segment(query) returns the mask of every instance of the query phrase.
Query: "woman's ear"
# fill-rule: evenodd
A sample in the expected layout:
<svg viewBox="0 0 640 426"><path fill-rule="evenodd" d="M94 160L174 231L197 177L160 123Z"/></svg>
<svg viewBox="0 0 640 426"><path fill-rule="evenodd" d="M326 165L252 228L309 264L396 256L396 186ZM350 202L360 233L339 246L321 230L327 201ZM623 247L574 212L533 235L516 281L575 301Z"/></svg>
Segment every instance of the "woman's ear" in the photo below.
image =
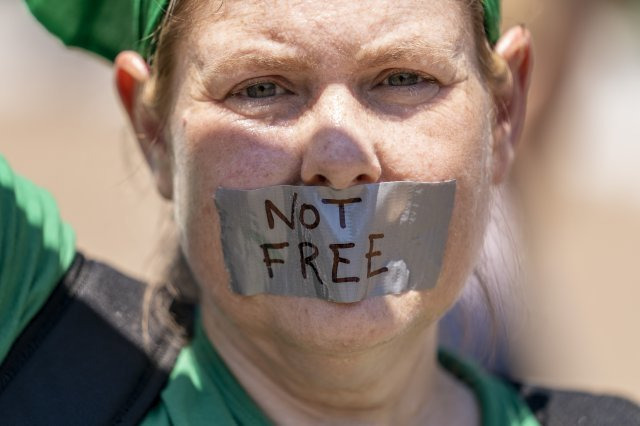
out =
<svg viewBox="0 0 640 426"><path fill-rule="evenodd" d="M493 180L495 184L503 181L513 162L517 143L522 133L525 120L527 99L533 63L531 36L530 32L522 26L517 26L505 32L495 46L494 51L506 64L506 75L494 94L497 105L496 123L494 130L494 146L493 153L494 161Z"/></svg>
<svg viewBox="0 0 640 426"><path fill-rule="evenodd" d="M142 100L145 84L150 80L150 70L148 64L137 52L129 51L124 51L117 56L115 62L115 80L118 93L122 104L126 112L139 144L154 177L159 192L166 199L172 199L172 165L170 153L163 134L161 123L154 111L150 111L148 107Z"/></svg>

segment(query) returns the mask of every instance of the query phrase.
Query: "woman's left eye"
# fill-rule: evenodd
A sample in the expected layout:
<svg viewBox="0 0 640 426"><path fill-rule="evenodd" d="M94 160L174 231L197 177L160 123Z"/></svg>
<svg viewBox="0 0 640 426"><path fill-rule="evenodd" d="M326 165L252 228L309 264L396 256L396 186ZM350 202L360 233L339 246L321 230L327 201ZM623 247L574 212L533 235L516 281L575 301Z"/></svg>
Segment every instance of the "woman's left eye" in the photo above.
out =
<svg viewBox="0 0 640 426"><path fill-rule="evenodd" d="M239 95L247 98L258 99L267 98L288 93L286 90L277 84L272 82L260 82L247 86L244 88L239 90L232 95L237 96Z"/></svg>
<svg viewBox="0 0 640 426"><path fill-rule="evenodd" d="M443 87L436 78L408 70L403 70L391 70L377 79L377 83L372 87L371 94L377 101L386 104L395 104L408 106L423 104L429 102L436 97L442 87Z"/></svg>
<svg viewBox="0 0 640 426"><path fill-rule="evenodd" d="M422 77L415 73L407 72L398 72L389 75L383 80L381 84L388 86L412 86L425 81Z"/></svg>

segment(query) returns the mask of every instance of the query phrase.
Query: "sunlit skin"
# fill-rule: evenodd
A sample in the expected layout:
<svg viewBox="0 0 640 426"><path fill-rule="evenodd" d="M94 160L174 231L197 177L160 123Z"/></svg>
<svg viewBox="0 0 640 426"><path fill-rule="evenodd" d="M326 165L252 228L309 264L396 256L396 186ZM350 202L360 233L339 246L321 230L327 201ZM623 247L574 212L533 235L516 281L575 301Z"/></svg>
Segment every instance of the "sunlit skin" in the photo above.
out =
<svg viewBox="0 0 640 426"><path fill-rule="evenodd" d="M289 1L227 1L214 13L204 13L181 45L175 76L173 107L166 122L144 107L139 96L151 73L141 58L133 52L122 53L116 62L119 90L162 194L173 201L181 246L201 291L202 317L206 333L235 375L268 416L278 423L299 424L325 422L376 424L477 424L479 417L471 392L439 368L435 360L437 321L454 302L475 262L482 239L492 184L500 182L512 159L514 122L518 128L528 73L522 52L528 55L529 35L519 28L508 34L497 46L516 78L506 80L497 97L492 96L480 72L471 27L462 1L450 0L397 2ZM246 297L231 293L221 253L218 217L211 197L217 187L256 188L281 184L328 185L338 189L364 183L388 181L438 181L456 179L457 191L442 271L435 289L373 298L354 304L339 304L312 299L263 295ZM496 98L517 116L494 114Z"/></svg>

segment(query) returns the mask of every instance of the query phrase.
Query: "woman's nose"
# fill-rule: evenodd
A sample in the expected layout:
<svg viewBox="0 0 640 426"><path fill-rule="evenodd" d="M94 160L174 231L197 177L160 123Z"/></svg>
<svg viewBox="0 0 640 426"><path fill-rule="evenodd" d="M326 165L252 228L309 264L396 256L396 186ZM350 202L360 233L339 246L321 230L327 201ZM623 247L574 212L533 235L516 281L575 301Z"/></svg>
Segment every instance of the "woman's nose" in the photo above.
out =
<svg viewBox="0 0 640 426"><path fill-rule="evenodd" d="M301 176L303 183L311 185L326 185L336 189L343 189L353 185L378 182L381 174L381 166L376 151L375 142L367 125L369 120L364 108L346 87L335 85L325 89L316 102L310 112L310 136L303 154Z"/></svg>

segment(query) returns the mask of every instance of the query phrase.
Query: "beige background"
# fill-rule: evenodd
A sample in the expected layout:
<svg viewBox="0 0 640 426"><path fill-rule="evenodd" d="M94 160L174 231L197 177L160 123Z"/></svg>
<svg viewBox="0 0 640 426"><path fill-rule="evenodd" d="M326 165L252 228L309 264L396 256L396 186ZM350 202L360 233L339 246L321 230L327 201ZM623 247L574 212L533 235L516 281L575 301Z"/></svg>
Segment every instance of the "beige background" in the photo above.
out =
<svg viewBox="0 0 640 426"><path fill-rule="evenodd" d="M640 99L640 36L627 11L606 5L580 31L580 40L571 51L571 64L561 85L552 87L554 102L533 106L550 116L533 139L540 142L523 147L519 189L526 217L528 280L521 296L526 302L522 325L513 328L514 367L518 375L542 383L620 393L640 401L640 273L640 108L636 99ZM162 255L156 243L168 226L169 208L159 200L115 98L109 64L99 59L63 47L36 24L18 0L0 0L0 124L0 149L15 169L51 191L58 201L63 214L77 231L80 248L89 254L108 261L134 275L147 279L154 271L154 260ZM544 38L542 19L546 16L545 1L530 0L525 7L506 6L505 22L526 22ZM543 93L542 85L533 89Z"/></svg>

